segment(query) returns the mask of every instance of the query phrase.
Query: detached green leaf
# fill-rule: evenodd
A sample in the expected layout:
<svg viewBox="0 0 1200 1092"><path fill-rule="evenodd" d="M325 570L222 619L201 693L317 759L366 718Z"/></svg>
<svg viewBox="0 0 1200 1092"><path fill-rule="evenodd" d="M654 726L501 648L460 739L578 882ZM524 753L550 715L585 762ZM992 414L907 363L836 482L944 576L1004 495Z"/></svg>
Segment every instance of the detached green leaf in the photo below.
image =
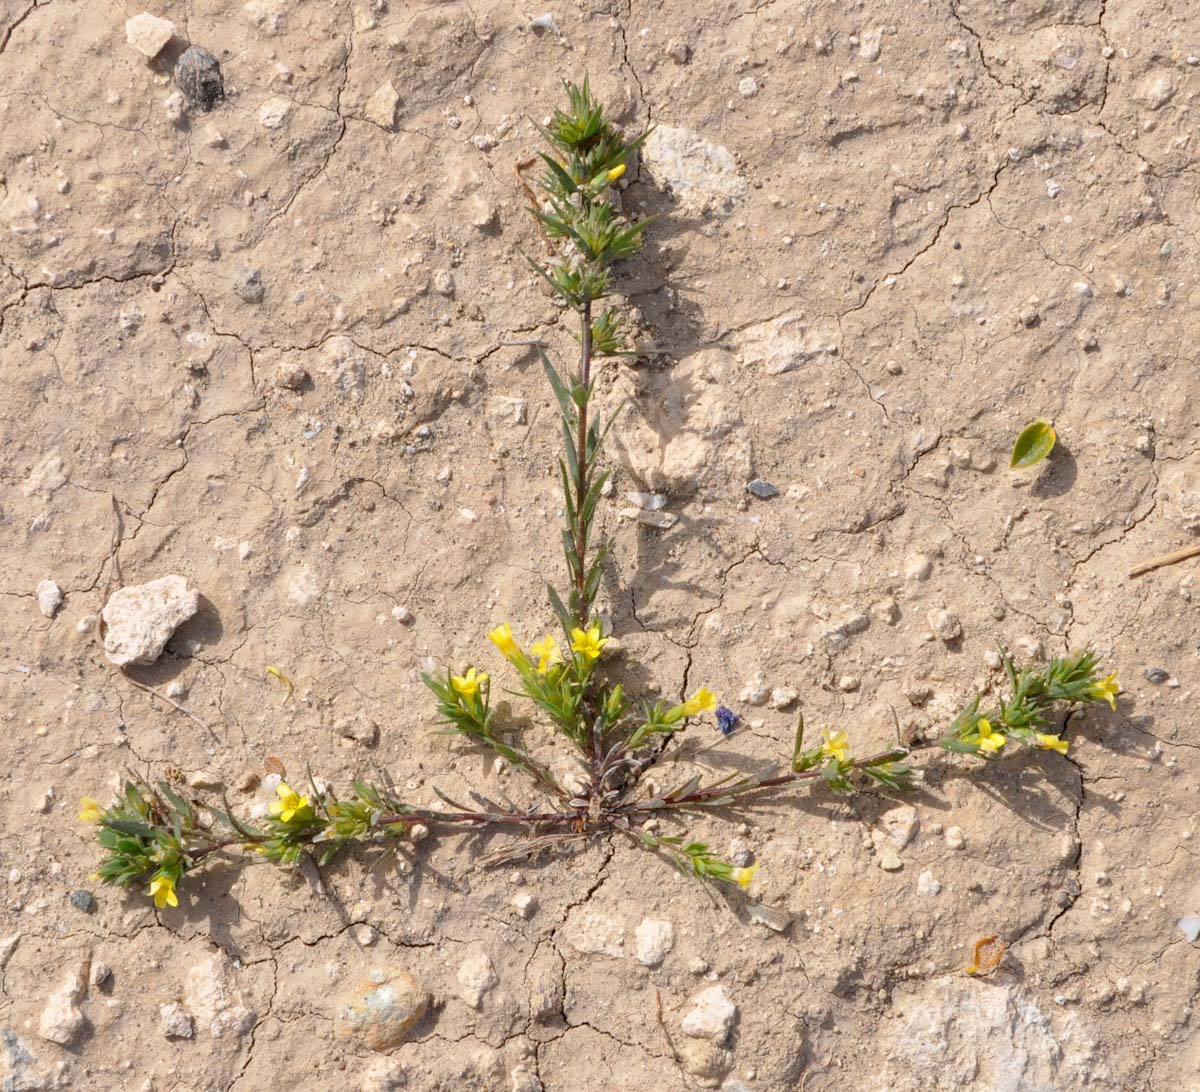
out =
<svg viewBox="0 0 1200 1092"><path fill-rule="evenodd" d="M1019 435L1013 449L1010 465L1011 469L1024 469L1037 464L1050 454L1056 442L1056 432L1048 422L1039 420L1026 427Z"/></svg>

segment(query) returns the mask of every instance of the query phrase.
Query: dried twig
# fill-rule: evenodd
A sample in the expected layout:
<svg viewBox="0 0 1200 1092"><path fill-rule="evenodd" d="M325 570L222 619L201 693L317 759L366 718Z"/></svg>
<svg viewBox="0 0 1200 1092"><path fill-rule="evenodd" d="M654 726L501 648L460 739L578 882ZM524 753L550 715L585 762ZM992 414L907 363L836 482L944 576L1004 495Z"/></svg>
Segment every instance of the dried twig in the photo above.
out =
<svg viewBox="0 0 1200 1092"><path fill-rule="evenodd" d="M1200 556L1200 543L1183 547L1166 554L1151 559L1136 566L1130 570L1128 576L1131 578L1159 568L1175 564L1193 557Z"/></svg>

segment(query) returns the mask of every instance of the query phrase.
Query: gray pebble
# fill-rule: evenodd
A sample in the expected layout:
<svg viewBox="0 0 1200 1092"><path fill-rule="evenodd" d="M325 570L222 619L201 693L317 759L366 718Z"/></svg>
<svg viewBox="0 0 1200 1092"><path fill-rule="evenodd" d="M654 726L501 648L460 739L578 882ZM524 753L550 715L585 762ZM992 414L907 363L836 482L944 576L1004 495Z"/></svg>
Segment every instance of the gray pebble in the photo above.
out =
<svg viewBox="0 0 1200 1092"><path fill-rule="evenodd" d="M1146 667L1143 672L1146 679L1153 684L1161 684L1167 682L1169 678L1169 672L1160 667Z"/></svg>
<svg viewBox="0 0 1200 1092"><path fill-rule="evenodd" d="M248 303L259 303L263 300L265 293L260 270L256 269L247 269L239 272L235 278L234 286L239 298Z"/></svg>
<svg viewBox="0 0 1200 1092"><path fill-rule="evenodd" d="M85 889L79 889L72 892L69 897L70 904L77 909L86 913L90 913L95 907L95 899L91 892Z"/></svg>
<svg viewBox="0 0 1200 1092"><path fill-rule="evenodd" d="M775 485L761 478L757 478L748 483L747 489L750 493L761 499L769 499L779 495L779 491Z"/></svg>
<svg viewBox="0 0 1200 1092"><path fill-rule="evenodd" d="M202 110L208 112L220 101L224 99L223 79L219 63L215 56L199 46L190 46L179 58L175 67L175 79L187 98Z"/></svg>

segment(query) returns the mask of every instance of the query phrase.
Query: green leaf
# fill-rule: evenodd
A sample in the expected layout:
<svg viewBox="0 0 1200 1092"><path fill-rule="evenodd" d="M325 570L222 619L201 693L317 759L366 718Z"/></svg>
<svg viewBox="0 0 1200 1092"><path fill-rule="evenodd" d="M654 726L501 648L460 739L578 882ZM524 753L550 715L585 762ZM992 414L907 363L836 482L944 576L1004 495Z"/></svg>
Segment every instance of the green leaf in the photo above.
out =
<svg viewBox="0 0 1200 1092"><path fill-rule="evenodd" d="M1011 469L1024 469L1037 464L1049 455L1056 442L1056 432L1047 421L1039 420L1027 426L1019 435L1013 449L1010 465Z"/></svg>
<svg viewBox="0 0 1200 1092"><path fill-rule="evenodd" d="M562 381L544 350L539 349L539 355L548 378L563 414L569 418L573 418L573 411L570 398Z"/></svg>

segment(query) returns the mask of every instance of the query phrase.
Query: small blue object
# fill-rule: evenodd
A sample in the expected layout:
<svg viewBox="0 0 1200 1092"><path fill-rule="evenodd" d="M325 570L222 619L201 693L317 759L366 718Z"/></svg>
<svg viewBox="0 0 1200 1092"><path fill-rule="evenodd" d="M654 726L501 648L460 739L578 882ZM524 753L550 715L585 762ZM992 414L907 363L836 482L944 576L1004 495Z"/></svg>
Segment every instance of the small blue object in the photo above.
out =
<svg viewBox="0 0 1200 1092"><path fill-rule="evenodd" d="M95 901L92 893L84 889L80 889L72 892L69 897L69 901L73 907L84 912L89 913L95 908Z"/></svg>
<svg viewBox="0 0 1200 1092"><path fill-rule="evenodd" d="M715 714L718 728L724 736L728 736L733 732L740 720L740 716L727 707L722 705L716 709Z"/></svg>

